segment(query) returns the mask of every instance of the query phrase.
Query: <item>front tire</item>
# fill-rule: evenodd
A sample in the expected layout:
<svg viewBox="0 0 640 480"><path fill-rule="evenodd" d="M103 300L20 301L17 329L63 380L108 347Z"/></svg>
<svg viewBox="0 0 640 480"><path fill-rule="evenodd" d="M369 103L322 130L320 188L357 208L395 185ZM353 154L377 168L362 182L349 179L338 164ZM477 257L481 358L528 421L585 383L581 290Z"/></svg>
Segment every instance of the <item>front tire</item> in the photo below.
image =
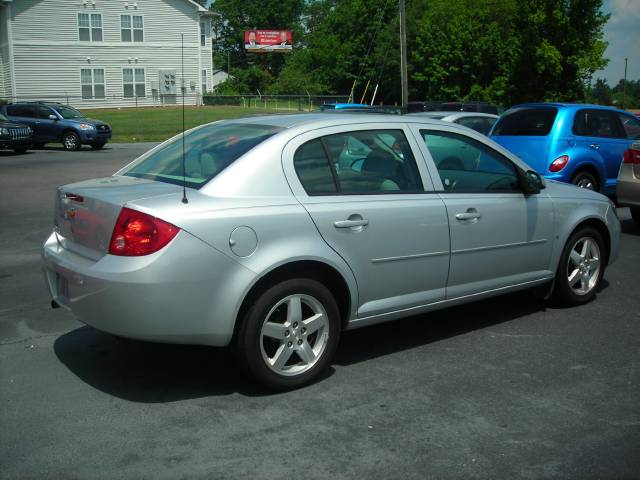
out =
<svg viewBox="0 0 640 480"><path fill-rule="evenodd" d="M630 207L630 211L632 219L638 224L640 225L640 208L636 208L632 207L631 209Z"/></svg>
<svg viewBox="0 0 640 480"><path fill-rule="evenodd" d="M98 150L102 149L105 145L107 143L103 142L95 142L91 144L92 149L97 150Z"/></svg>
<svg viewBox="0 0 640 480"><path fill-rule="evenodd" d="M65 150L70 151L76 151L81 148L81 144L79 136L73 131L68 131L63 134L62 142Z"/></svg>
<svg viewBox="0 0 640 480"><path fill-rule="evenodd" d="M598 180L595 175L587 171L580 171L575 174L572 178L571 183L579 187L589 189L595 191L599 191L599 184Z"/></svg>
<svg viewBox="0 0 640 480"><path fill-rule="evenodd" d="M14 153L19 154L24 154L27 150L27 148L15 148L14 151Z"/></svg>
<svg viewBox="0 0 640 480"><path fill-rule="evenodd" d="M555 280L554 297L565 305L578 305L586 303L593 299L600 285L604 273L607 254L606 246L601 234L593 228L587 227L579 229L573 233L567 242L562 253Z"/></svg>
<svg viewBox="0 0 640 480"><path fill-rule="evenodd" d="M327 367L333 356L338 344L341 324L339 311L335 299L327 288L315 280L304 278L299 278L281 282L263 292L245 314L236 341L236 352L247 370L261 383L273 390L286 390L300 387L311 382Z"/></svg>

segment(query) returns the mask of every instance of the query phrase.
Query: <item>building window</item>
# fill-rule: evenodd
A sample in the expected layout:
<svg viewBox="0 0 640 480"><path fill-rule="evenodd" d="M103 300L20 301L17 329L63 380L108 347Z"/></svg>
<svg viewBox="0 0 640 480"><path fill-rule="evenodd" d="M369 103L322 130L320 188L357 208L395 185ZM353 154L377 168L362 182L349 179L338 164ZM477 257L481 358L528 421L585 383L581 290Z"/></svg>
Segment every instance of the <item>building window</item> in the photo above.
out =
<svg viewBox="0 0 640 480"><path fill-rule="evenodd" d="M138 15L121 15L121 42L143 42L144 40L143 17Z"/></svg>
<svg viewBox="0 0 640 480"><path fill-rule="evenodd" d="M79 40L84 41L100 42L103 38L102 33L102 15L98 13L79 13L78 16Z"/></svg>
<svg viewBox="0 0 640 480"><path fill-rule="evenodd" d="M201 46L206 46L206 34L205 36L206 30L206 26L204 21L201 21L200 24L200 36Z"/></svg>
<svg viewBox="0 0 640 480"><path fill-rule="evenodd" d="M145 97L145 73L143 68L125 68L123 71L123 81L124 97Z"/></svg>
<svg viewBox="0 0 640 480"><path fill-rule="evenodd" d="M81 69L81 91L83 99L105 99L105 86L104 69Z"/></svg>
<svg viewBox="0 0 640 480"><path fill-rule="evenodd" d="M201 90L202 94L206 93L207 89L207 71L208 70L204 69L202 71L202 81Z"/></svg>

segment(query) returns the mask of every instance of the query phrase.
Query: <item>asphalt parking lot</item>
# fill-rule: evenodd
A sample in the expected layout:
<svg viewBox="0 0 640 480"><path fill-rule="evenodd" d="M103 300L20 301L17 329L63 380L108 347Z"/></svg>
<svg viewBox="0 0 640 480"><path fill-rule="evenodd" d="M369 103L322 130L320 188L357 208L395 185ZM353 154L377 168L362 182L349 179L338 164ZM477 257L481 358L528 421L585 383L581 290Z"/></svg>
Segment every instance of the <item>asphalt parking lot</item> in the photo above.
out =
<svg viewBox="0 0 640 480"><path fill-rule="evenodd" d="M242 377L225 349L151 344L120 339L82 325L63 309L52 310L40 271L38 248L51 231L54 188L59 184L110 174L149 148L149 144L115 145L96 151L67 152L54 148L18 155L0 152L0 478L159 478L319 478L356 479L493 478L610 478L640 478L640 228L631 221L627 209L619 210L623 223L621 257L606 273L604 285L595 301L577 308L561 309L524 292L344 334L332 368L315 385L293 392L270 395Z"/></svg>

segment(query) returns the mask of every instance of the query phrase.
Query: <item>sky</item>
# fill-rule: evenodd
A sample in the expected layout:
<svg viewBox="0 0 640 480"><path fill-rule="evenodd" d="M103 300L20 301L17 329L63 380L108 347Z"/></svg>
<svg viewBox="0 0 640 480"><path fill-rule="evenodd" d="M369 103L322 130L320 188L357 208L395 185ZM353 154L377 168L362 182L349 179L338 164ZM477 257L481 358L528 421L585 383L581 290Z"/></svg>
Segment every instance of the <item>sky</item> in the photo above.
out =
<svg viewBox="0 0 640 480"><path fill-rule="evenodd" d="M627 80L640 80L640 0L604 0L603 11L612 14L604 29L605 39L609 44L604 56L609 59L609 63L605 69L595 73L593 78L605 78L611 87L615 85L624 77L624 58L628 57Z"/></svg>

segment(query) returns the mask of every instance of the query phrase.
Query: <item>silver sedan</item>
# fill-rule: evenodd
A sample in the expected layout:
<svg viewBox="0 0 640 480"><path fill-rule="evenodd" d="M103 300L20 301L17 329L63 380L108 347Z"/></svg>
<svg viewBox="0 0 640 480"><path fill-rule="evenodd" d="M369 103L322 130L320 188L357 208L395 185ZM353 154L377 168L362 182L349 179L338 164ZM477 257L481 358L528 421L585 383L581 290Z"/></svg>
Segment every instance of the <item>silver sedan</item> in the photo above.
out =
<svg viewBox="0 0 640 480"><path fill-rule="evenodd" d="M545 180L515 156L482 135L452 123L416 117L304 114L240 119L200 126L161 144L110 177L65 185L57 189L54 228L41 250L46 281L54 302L72 311L82 322L115 335L153 341L234 347L248 370L261 382L277 390L308 384L330 363L342 331L388 321L527 288L542 287L566 304L581 304L594 298L606 268L618 255L620 224L610 200L595 192Z"/></svg>
<svg viewBox="0 0 640 480"><path fill-rule="evenodd" d="M498 115L475 112L462 112L440 111L432 111L430 112L419 112L408 114L411 115L420 116L455 123L470 128L483 134L483 135L487 135L499 117Z"/></svg>

